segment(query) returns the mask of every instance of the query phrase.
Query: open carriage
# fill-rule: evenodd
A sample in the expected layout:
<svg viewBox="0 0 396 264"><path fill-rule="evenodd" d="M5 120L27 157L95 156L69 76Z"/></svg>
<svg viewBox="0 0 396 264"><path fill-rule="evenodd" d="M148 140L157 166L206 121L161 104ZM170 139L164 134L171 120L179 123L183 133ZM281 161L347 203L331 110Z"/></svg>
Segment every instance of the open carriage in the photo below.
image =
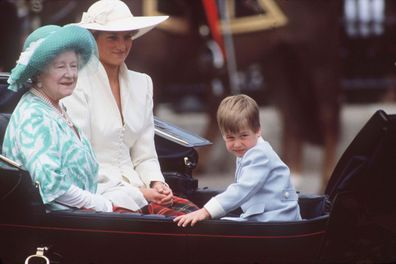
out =
<svg viewBox="0 0 396 264"><path fill-rule="evenodd" d="M48 248L45 254L52 263L278 263L332 263L337 262L358 263L388 263L396 261L396 197L393 192L396 181L395 163L396 151L396 115L389 115L379 110L368 121L345 151L334 170L324 195L299 194L299 202L303 220L292 222L239 222L224 220L206 220L193 227L180 228L168 217L153 215L102 213L78 210L46 211L39 195L38 188L27 172L11 162L2 159L0 169L0 263L22 263L39 248ZM198 187L198 181L191 176L198 159L195 147L209 143L201 138L157 119L155 141L162 169L167 181L178 195L184 196L201 206L219 191ZM16 96L0 88L0 108ZM9 115L0 113L0 132L4 131ZM1 75L0 81L3 89L7 75Z"/></svg>

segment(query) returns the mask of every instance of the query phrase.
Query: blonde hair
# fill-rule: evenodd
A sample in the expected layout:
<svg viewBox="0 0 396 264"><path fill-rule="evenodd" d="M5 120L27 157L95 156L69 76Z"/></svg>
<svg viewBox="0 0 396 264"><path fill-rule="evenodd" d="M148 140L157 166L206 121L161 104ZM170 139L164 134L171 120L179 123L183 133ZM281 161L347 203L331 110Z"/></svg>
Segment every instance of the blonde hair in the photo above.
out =
<svg viewBox="0 0 396 264"><path fill-rule="evenodd" d="M248 96L243 94L238 95L230 96L223 99L218 108L217 113L217 120L219 128L222 134L228 133L229 132L234 133L238 133L241 129L248 128L255 132L257 132L260 128L259 108L255 100Z"/></svg>

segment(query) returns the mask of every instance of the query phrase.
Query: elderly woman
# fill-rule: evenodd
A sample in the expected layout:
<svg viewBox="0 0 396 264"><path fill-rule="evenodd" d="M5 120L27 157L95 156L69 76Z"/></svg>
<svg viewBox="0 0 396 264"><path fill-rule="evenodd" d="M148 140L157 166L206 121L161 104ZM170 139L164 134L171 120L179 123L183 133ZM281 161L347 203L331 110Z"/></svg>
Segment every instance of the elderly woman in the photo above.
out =
<svg viewBox="0 0 396 264"><path fill-rule="evenodd" d="M125 61L131 49L133 40L141 36L166 19L166 16L156 16L134 17L126 4L118 0L102 0L96 2L83 14L80 26L91 30L98 44L100 64L90 64L82 71L75 91L73 95L63 100L71 117L86 134L91 142L99 163L99 183L98 192L119 206L123 210L137 211L143 209L144 213L171 215L179 215L199 209L187 200L174 196L172 191L166 183L160 169L154 143L153 100L153 87L151 78L145 74L128 70Z"/></svg>
<svg viewBox="0 0 396 264"><path fill-rule="evenodd" d="M98 166L89 142L82 132L75 126L60 103L60 99L71 94L76 86L78 70L83 67L96 50L95 41L89 31L80 27L71 25L62 27L51 25L39 28L30 34L26 40L20 57L8 80L10 89L16 91L24 85L30 77L32 81L32 88L22 96L12 115L6 131L3 146L4 155L22 164L29 172L34 181L40 184L40 193L47 208L51 210L64 209L72 207L77 208L91 209L99 211L112 211L113 207L111 202L107 198L96 194Z"/></svg>

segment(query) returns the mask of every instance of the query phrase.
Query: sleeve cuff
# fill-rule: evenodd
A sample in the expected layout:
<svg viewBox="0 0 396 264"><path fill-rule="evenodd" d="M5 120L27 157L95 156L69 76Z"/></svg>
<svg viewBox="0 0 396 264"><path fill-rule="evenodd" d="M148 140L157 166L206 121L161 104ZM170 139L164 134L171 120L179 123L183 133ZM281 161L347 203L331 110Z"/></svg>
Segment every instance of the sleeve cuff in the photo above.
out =
<svg viewBox="0 0 396 264"><path fill-rule="evenodd" d="M215 197L212 197L204 206L204 207L209 213L212 219L217 219L227 214L221 205L217 200Z"/></svg>
<svg viewBox="0 0 396 264"><path fill-rule="evenodd" d="M143 171L142 172L138 171L139 176L140 175L144 175L141 178L144 184L148 187L150 186L151 182L159 181L160 182L164 182L165 184L165 179L161 171L160 170L156 171Z"/></svg>

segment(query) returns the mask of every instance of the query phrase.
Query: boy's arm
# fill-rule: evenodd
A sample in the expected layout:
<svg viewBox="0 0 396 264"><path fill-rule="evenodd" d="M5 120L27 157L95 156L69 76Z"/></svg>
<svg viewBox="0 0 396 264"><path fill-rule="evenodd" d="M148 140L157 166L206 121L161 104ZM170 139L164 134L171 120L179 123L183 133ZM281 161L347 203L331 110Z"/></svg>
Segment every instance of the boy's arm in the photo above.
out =
<svg viewBox="0 0 396 264"><path fill-rule="evenodd" d="M205 206L209 213L213 219L221 217L225 215L229 212L239 207L257 193L258 190L262 188L264 183L268 177L271 170L269 157L265 155L260 150L252 149L244 159L243 163L240 166L240 171L238 175L238 181L231 184L227 187L225 191L212 198Z"/></svg>

